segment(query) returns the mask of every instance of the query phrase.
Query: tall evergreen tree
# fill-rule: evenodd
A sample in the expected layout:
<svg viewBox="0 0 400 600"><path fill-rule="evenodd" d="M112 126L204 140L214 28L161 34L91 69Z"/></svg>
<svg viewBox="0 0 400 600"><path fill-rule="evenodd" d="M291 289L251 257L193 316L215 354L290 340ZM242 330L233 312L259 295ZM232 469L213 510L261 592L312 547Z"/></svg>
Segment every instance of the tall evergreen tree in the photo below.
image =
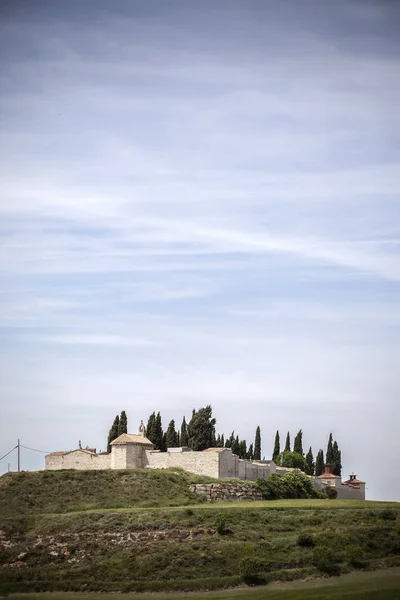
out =
<svg viewBox="0 0 400 600"><path fill-rule="evenodd" d="M221 435L220 446L222 448L226 447L225 446L224 434Z"/></svg>
<svg viewBox="0 0 400 600"><path fill-rule="evenodd" d="M285 448L284 450L285 452L290 451L290 433L288 432L286 437Z"/></svg>
<svg viewBox="0 0 400 600"><path fill-rule="evenodd" d="M188 437L187 426L186 421L184 416L183 418L181 428L180 442L182 447L187 447L188 445Z"/></svg>
<svg viewBox="0 0 400 600"><path fill-rule="evenodd" d="M210 404L207 407L201 408L197 411L193 410L192 417L188 425L188 435L190 448L195 451L200 451L209 448L213 446L213 440L215 440L215 428L216 420L212 416L212 408Z"/></svg>
<svg viewBox="0 0 400 600"><path fill-rule="evenodd" d="M232 449L232 453L238 456L239 456L240 452L239 438L238 434L233 440L231 448Z"/></svg>
<svg viewBox="0 0 400 600"><path fill-rule="evenodd" d="M156 449L158 449L162 451L164 451L165 447L165 441L164 434L162 426L162 421L161 417L160 412L158 412L155 419L155 445Z"/></svg>
<svg viewBox="0 0 400 600"><path fill-rule="evenodd" d="M154 411L149 417L147 422L146 431L146 436L154 445L155 443L155 427L156 415Z"/></svg>
<svg viewBox="0 0 400 600"><path fill-rule="evenodd" d="M327 447L326 456L326 464L331 464L332 466L333 460L333 438L332 433L330 433Z"/></svg>
<svg viewBox="0 0 400 600"><path fill-rule="evenodd" d="M247 454L247 459L252 460L253 460L254 454L253 448L253 444L250 444Z"/></svg>
<svg viewBox="0 0 400 600"><path fill-rule="evenodd" d="M261 435L260 428L261 427L257 426L256 430L254 448L254 460L261 460Z"/></svg>
<svg viewBox="0 0 400 600"><path fill-rule="evenodd" d="M181 432L177 431L177 447L181 447L180 440L180 433Z"/></svg>
<svg viewBox="0 0 400 600"><path fill-rule="evenodd" d="M308 452L306 455L306 460L308 472L309 475L314 475L315 471L315 466L312 449L310 445L310 447Z"/></svg>
<svg viewBox="0 0 400 600"><path fill-rule="evenodd" d="M276 432L274 447L272 456L272 460L275 462L280 453L280 440L279 431Z"/></svg>
<svg viewBox="0 0 400 600"><path fill-rule="evenodd" d="M333 453L332 451L333 456L332 465L332 472L334 475L341 476L342 469L341 458L341 452L336 441L334 441L333 446Z"/></svg>
<svg viewBox="0 0 400 600"><path fill-rule="evenodd" d="M178 445L177 441L178 443L177 434L175 428L175 421L171 420L168 426L166 433L166 448L170 448L177 447Z"/></svg>
<svg viewBox="0 0 400 600"><path fill-rule="evenodd" d="M118 429L118 436L124 433L128 433L127 422L127 416L125 411L122 411L120 415Z"/></svg>
<svg viewBox="0 0 400 600"><path fill-rule="evenodd" d="M301 428L295 437L294 442L293 451L299 454L304 455L303 450L302 439L303 433Z"/></svg>
<svg viewBox="0 0 400 600"><path fill-rule="evenodd" d="M247 444L245 440L241 440L239 444L239 457L242 459L246 459L247 457Z"/></svg>
<svg viewBox="0 0 400 600"><path fill-rule="evenodd" d="M110 453L111 451L111 442L117 438L118 436L119 421L119 417L117 414L113 422L112 426L109 431L107 443L107 452Z"/></svg>
<svg viewBox="0 0 400 600"><path fill-rule="evenodd" d="M325 466L323 450L321 449L320 449L317 454L315 464L315 475L318 476L323 474Z"/></svg>

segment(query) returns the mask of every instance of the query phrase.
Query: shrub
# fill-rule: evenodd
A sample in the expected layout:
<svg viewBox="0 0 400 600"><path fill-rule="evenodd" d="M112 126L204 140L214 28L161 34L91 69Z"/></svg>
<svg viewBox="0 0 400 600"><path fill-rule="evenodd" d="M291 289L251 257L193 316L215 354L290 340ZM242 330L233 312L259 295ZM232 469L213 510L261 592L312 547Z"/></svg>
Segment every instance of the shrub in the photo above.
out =
<svg viewBox="0 0 400 600"><path fill-rule="evenodd" d="M348 548L346 555L346 559L353 567L358 568L362 568L366 566L365 555L363 550L361 546L357 545L353 545Z"/></svg>
<svg viewBox="0 0 400 600"><path fill-rule="evenodd" d="M338 559L333 551L329 548L325 546L321 546L314 549L313 554L313 564L322 572L326 573L330 575L340 575L340 567Z"/></svg>
<svg viewBox="0 0 400 600"><path fill-rule="evenodd" d="M303 533L298 536L297 543L297 545L303 547L314 547L316 544L314 537L311 534L307 533Z"/></svg>
<svg viewBox="0 0 400 600"><path fill-rule="evenodd" d="M268 479L260 478L256 480L256 485L263 495L264 498L269 500L278 499L312 498L320 496L313 486L309 478L300 471L296 470L281 476L273 472Z"/></svg>
<svg viewBox="0 0 400 600"><path fill-rule="evenodd" d="M397 512L393 509L383 509L380 513L380 518L384 520L396 520L397 518Z"/></svg>
<svg viewBox="0 0 400 600"><path fill-rule="evenodd" d="M329 486L326 486L324 490L324 493L328 499L336 499L338 495L338 491L334 488Z"/></svg>
<svg viewBox="0 0 400 600"><path fill-rule="evenodd" d="M241 561L240 566L240 574L244 582L248 585L255 585L260 584L265 582L260 572L261 566L259 562L256 558L250 557L246 557Z"/></svg>
<svg viewBox="0 0 400 600"><path fill-rule="evenodd" d="M215 521L215 527L218 533L218 534L223 535L228 531L227 524L227 520L226 516L222 513L218 513L216 516Z"/></svg>
<svg viewBox="0 0 400 600"><path fill-rule="evenodd" d="M300 454L295 452L289 451L285 451L280 453L276 461L279 466L291 468L300 469L301 471L305 471L307 467L307 464L304 457Z"/></svg>

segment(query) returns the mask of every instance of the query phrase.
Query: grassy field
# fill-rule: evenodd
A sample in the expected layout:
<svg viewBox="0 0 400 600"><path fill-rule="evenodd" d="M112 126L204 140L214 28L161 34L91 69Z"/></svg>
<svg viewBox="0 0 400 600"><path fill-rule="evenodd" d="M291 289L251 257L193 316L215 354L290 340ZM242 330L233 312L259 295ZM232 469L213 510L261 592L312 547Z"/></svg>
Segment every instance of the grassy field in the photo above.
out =
<svg viewBox="0 0 400 600"><path fill-rule="evenodd" d="M388 570L363 573L353 573L332 579L316 579L311 581L282 584L271 584L270 586L213 592L194 593L173 595L157 594L120 594L116 595L89 593L51 593L39 596L44 600L117 600L170 600L238 600L377 600L400 600L400 568L393 568ZM38 594L18 594L12 596L13 600L38 600Z"/></svg>
<svg viewBox="0 0 400 600"><path fill-rule="evenodd" d="M94 591L101 592L168 592L229 588L256 581L268 584L263 590L270 594L275 581L288 582L327 574L350 573L356 569L373 570L400 566L400 505L395 503L312 500L291 500L205 504L188 491L188 485L194 478L188 474L139 470L131 471L86 473L78 472L32 473L0 477L0 592Z"/></svg>

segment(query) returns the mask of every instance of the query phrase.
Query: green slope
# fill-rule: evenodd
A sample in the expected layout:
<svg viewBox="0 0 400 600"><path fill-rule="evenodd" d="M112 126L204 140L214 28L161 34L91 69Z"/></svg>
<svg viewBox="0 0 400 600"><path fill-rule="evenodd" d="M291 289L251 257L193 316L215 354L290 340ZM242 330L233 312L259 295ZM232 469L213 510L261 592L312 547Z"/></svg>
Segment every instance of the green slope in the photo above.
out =
<svg viewBox="0 0 400 600"><path fill-rule="evenodd" d="M243 585L242 566L251 559L258 578L268 583L275 581L292 581L334 572L346 573L356 569L377 569L400 565L400 504L318 500L208 504L195 504L196 499L187 489L194 477L184 473L138 470L133 471L32 473L1 477L0 485L0 592L55 591L161 591L213 589ZM299 545L299 537L306 534L316 547Z"/></svg>

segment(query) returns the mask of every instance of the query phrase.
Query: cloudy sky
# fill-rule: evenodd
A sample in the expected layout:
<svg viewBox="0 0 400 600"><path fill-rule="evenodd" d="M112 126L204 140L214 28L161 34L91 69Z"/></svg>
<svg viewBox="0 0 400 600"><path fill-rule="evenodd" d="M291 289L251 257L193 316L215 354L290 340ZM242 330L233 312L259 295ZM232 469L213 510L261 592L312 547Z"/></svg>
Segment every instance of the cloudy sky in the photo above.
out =
<svg viewBox="0 0 400 600"><path fill-rule="evenodd" d="M0 279L1 456L14 446L18 437L24 445L48 451L75 448L79 439L102 450L114 415L126 409L131 432L154 410L161 410L164 422L190 414L192 408L211 403L221 432L235 431L252 442L256 425L261 425L264 457L270 457L275 433L304 429L304 446L325 447L330 430L342 448L344 476L353 471L367 482L368 498L400 500L400 486L397 467L400 387L400 115L400 11L396 2L224 0L202 1L175 0L77 1L11 0L0 3L1 226ZM43 454L22 450L22 469L44 467ZM16 467L15 452L0 463L0 473Z"/></svg>

